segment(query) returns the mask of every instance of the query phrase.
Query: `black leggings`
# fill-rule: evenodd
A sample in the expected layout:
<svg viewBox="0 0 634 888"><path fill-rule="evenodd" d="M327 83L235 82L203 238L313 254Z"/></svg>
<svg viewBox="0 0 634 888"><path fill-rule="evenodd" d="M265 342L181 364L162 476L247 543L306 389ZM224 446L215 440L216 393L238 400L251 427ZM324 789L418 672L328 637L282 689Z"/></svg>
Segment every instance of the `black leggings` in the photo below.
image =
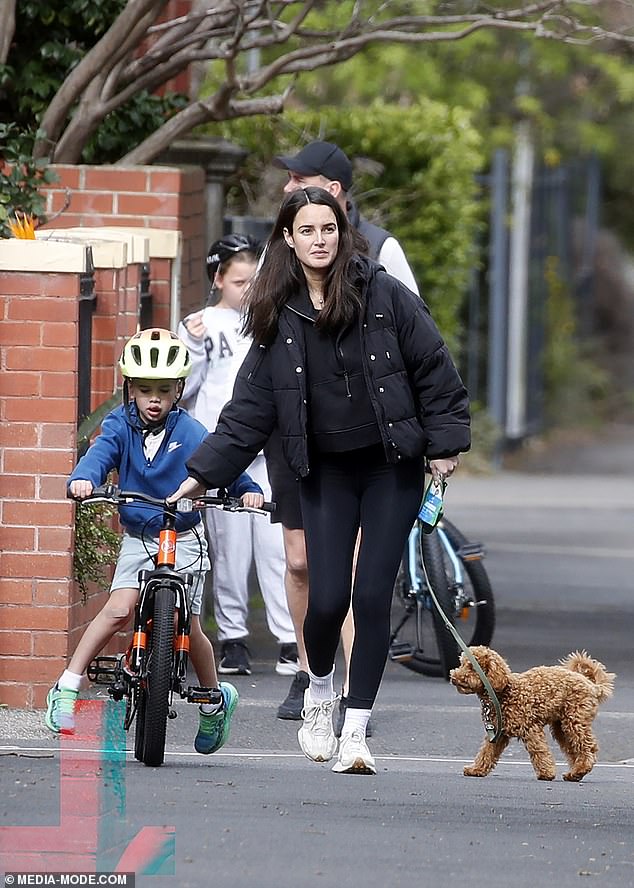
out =
<svg viewBox="0 0 634 888"><path fill-rule="evenodd" d="M371 709L378 691L388 653L392 591L405 543L420 506L424 480L424 460L407 460L395 465L387 463L382 445L344 453L318 454L311 461L311 475L300 483L301 502L306 541L310 589L307 614L304 624L304 638L311 672L320 677L332 671L342 625L350 605L353 559L358 529L363 528L352 594L355 635L350 666L348 704L350 708Z"/></svg>

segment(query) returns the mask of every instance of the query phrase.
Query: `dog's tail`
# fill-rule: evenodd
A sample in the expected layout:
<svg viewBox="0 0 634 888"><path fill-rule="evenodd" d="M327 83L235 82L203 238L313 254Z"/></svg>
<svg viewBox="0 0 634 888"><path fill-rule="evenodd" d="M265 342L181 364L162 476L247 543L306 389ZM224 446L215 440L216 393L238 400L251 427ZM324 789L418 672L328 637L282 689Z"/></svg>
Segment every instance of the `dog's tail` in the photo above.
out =
<svg viewBox="0 0 634 888"><path fill-rule="evenodd" d="M607 672L605 666L599 661L594 659L585 651L575 651L560 661L562 666L574 672L580 673L590 680L596 686L598 695L598 703L603 702L612 695L614 686L615 674Z"/></svg>

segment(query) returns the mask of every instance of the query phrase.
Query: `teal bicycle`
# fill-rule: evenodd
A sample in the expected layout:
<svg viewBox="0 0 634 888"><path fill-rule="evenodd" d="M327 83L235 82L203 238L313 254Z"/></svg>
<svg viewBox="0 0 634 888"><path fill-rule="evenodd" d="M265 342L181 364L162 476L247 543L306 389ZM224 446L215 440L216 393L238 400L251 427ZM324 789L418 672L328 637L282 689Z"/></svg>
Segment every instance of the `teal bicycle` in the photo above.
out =
<svg viewBox="0 0 634 888"><path fill-rule="evenodd" d="M395 585L392 606L392 625L389 654L390 659L419 674L448 679L450 670L458 665L461 650L433 602L429 589L430 585L443 612L468 645L489 645L493 636L495 625L495 604L490 580L482 563L484 552L482 544L470 542L444 515L431 533L425 533L418 518L410 533Z"/></svg>

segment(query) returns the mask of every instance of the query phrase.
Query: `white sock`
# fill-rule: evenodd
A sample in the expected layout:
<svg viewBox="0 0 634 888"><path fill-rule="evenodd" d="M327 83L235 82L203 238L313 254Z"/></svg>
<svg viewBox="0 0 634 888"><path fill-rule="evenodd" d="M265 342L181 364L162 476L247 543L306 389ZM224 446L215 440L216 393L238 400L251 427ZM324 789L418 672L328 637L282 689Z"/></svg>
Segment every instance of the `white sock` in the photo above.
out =
<svg viewBox="0 0 634 888"><path fill-rule="evenodd" d="M326 701L332 701L335 697L333 679L334 678L334 666L332 670L327 676L316 676L309 670L308 672L310 681L309 688L309 695L312 701L317 704Z"/></svg>
<svg viewBox="0 0 634 888"><path fill-rule="evenodd" d="M371 709L365 709L347 708L345 713L344 722L342 729L342 735L351 733L356 730L360 731L365 738L366 728L371 715Z"/></svg>
<svg viewBox="0 0 634 888"><path fill-rule="evenodd" d="M204 714L208 715L217 713L221 711L223 707L223 701L217 704L200 704L200 711Z"/></svg>
<svg viewBox="0 0 634 888"><path fill-rule="evenodd" d="M57 683L58 688L63 689L68 689L76 691L80 690L82 680L83 676L72 672L66 669L60 678Z"/></svg>

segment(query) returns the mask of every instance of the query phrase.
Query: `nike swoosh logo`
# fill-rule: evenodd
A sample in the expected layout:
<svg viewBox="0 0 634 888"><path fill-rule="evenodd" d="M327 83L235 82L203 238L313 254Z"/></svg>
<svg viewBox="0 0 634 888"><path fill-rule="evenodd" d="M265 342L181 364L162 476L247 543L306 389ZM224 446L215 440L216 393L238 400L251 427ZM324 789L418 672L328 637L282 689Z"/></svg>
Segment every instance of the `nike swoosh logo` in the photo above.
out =
<svg viewBox="0 0 634 888"><path fill-rule="evenodd" d="M171 442L168 446L168 453L173 451L178 448L182 446L182 442Z"/></svg>

